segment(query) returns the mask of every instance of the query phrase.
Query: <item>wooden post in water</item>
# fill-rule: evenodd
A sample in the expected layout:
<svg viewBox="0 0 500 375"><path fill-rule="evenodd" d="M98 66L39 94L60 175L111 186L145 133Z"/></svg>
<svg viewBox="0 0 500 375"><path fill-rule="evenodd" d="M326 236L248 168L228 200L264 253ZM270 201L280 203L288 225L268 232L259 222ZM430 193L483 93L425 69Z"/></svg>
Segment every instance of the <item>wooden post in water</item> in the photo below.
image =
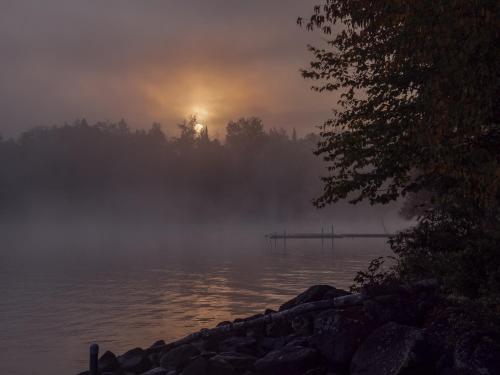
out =
<svg viewBox="0 0 500 375"><path fill-rule="evenodd" d="M98 375L98 360L99 346L96 344L92 344L90 347L90 351L89 370L89 375Z"/></svg>
<svg viewBox="0 0 500 375"><path fill-rule="evenodd" d="M334 227L332 224L331 229L331 236L332 234L331 241L331 247L333 250L334 246Z"/></svg>

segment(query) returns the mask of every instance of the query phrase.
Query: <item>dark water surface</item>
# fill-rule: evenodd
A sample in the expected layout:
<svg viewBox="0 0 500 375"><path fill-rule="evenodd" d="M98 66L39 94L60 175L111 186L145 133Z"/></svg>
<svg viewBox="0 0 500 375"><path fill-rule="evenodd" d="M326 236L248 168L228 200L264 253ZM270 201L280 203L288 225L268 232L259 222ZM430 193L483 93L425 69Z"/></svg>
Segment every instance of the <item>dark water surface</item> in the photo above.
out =
<svg viewBox="0 0 500 375"><path fill-rule="evenodd" d="M97 242L70 236L61 242L31 244L30 252L14 245L3 246L0 262L0 374L13 375L72 374L86 369L88 345L92 342L98 342L103 350L110 350L118 354L136 346L147 347L158 339L173 340L205 327L215 326L218 322L261 312L266 308L274 308L311 285L322 283L348 289L357 270L365 267L371 258L389 253L385 239L337 239L332 250L328 241L323 249L319 241L289 241L286 251L279 242L277 248L270 248L259 231L244 239L226 241L224 234L208 239L190 235L184 241L128 240L122 237Z"/></svg>

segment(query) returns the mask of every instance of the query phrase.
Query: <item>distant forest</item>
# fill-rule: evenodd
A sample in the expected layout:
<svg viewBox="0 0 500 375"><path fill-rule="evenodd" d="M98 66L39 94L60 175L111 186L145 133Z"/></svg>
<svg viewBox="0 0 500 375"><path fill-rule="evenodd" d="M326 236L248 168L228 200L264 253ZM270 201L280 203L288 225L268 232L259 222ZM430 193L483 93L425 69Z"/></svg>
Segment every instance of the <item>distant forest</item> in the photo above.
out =
<svg viewBox="0 0 500 375"><path fill-rule="evenodd" d="M152 209L165 213L209 215L215 212L252 215L293 216L312 210L311 200L320 192L319 176L324 172L321 160L312 154L318 140L314 134L298 138L295 131L291 134L282 129L265 129L261 119L255 118L241 118L228 123L223 141L210 137L208 129L196 133L196 118L191 118L178 125L179 134L167 136L159 124L155 124L148 130L132 130L126 122L89 124L83 119L69 125L35 128L25 132L15 139L0 139L0 207L3 212L29 210L36 205L52 206L54 202L72 206L111 208L124 207L133 210Z"/></svg>

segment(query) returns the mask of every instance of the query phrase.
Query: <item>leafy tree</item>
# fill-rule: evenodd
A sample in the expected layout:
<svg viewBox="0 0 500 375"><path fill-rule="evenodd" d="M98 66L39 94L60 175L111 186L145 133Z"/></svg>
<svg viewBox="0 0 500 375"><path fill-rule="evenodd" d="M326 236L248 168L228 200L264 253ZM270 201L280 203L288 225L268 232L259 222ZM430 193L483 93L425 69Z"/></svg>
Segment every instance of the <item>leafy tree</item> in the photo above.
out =
<svg viewBox="0 0 500 375"><path fill-rule="evenodd" d="M499 1L442 0L438 2L431 0L414 1L408 0L373 1L367 0L327 0L314 8L314 13L307 21L308 30L319 29L327 39L327 46L321 48L310 46L314 59L309 68L303 71L303 76L317 81L316 91L340 91L339 110L324 125L318 151L329 164L330 175L325 177L324 193L316 202L320 206L348 197L354 202L367 198L372 202L386 203L406 193L424 188L432 191L441 190L484 203L497 196L500 183L500 140L499 119L500 97L498 62L500 57L499 22ZM413 179L415 169L420 172Z"/></svg>
<svg viewBox="0 0 500 375"><path fill-rule="evenodd" d="M164 132L163 131L161 124L157 123L153 123L152 127L148 130L147 135L150 138L151 142L163 145L167 142L167 138Z"/></svg>
<svg viewBox="0 0 500 375"><path fill-rule="evenodd" d="M498 66L500 55L500 2L492 0L469 1L465 0L393 0L381 1L359 0L324 0L307 20L298 19L299 24L305 23L307 29L319 31L327 40L324 47L308 46L314 57L309 68L302 70L303 77L316 81L313 89L323 92L337 91L340 95L334 116L323 125L317 152L328 164L329 175L325 176L323 193L315 202L320 207L347 198L353 203L366 199L373 203L387 203L409 193L413 201L408 206L425 204L425 210L410 210L410 215L417 213L420 217L419 225L393 239L393 248L400 257L400 273L409 277L440 275L450 289L472 296L493 293L500 284L500 260L495 255L500 241L500 77Z"/></svg>
<svg viewBox="0 0 500 375"><path fill-rule="evenodd" d="M264 131L264 127L261 119L256 117L250 117L248 118L241 118L236 121L230 121L226 128L226 143L230 148L243 149L251 148L261 143L265 135Z"/></svg>
<svg viewBox="0 0 500 375"><path fill-rule="evenodd" d="M183 121L177 125L180 130L180 135L175 141L177 148L178 153L183 154L190 154L195 145L196 141L196 136L195 125L197 124L197 120L196 116L192 116L188 119Z"/></svg>

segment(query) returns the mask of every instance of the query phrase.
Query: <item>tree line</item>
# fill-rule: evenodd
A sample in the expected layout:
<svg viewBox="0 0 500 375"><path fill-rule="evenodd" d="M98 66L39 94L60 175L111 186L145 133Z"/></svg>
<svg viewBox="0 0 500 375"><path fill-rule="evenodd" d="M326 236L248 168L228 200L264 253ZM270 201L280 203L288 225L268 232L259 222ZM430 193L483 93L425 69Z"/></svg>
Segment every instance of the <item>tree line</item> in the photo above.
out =
<svg viewBox="0 0 500 375"><path fill-rule="evenodd" d="M319 188L318 179L322 166L312 153L318 138L313 133L299 138L294 130L291 135L282 129L273 128L266 130L261 119L255 117L239 119L228 123L224 140L212 139L207 128L198 133L195 128L197 118L193 117L178 124L179 133L169 138L158 123L147 130L132 129L126 122L89 124L84 119L60 126L38 127L26 131L16 138L0 140L0 201L3 210L21 209L41 200L54 200L71 204L85 205L128 204L163 210L192 211L200 215L227 212L253 214L296 215L310 208L312 198Z"/></svg>

